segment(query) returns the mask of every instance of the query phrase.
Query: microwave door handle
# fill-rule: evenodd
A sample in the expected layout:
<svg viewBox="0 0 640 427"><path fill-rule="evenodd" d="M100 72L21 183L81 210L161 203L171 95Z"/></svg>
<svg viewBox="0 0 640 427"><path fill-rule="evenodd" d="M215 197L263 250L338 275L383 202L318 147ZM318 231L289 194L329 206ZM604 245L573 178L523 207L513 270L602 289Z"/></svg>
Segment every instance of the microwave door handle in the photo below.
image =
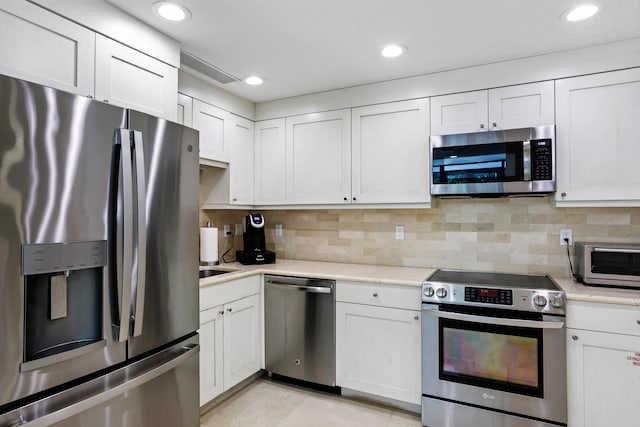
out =
<svg viewBox="0 0 640 427"><path fill-rule="evenodd" d="M117 129L115 135L115 144L120 146L121 151L120 162L122 170L122 216L123 226L122 240L121 255L122 267L122 271L117 272L116 276L119 283L118 288L122 287L122 295L119 310L119 320L115 339L119 342L123 342L128 339L131 307L131 301L132 279L131 275L133 260L133 209L132 166L130 132L125 129Z"/></svg>
<svg viewBox="0 0 640 427"><path fill-rule="evenodd" d="M467 314L444 311L428 308L423 308L422 312L427 315L454 320L464 321L478 323L527 328L540 329L560 329L564 327L564 320L549 319L541 321L537 321L520 319L501 318L486 316L471 315Z"/></svg>
<svg viewBox="0 0 640 427"><path fill-rule="evenodd" d="M523 179L526 181L531 181L531 145L530 140L524 140L523 143Z"/></svg>
<svg viewBox="0 0 640 427"><path fill-rule="evenodd" d="M142 133L138 131L133 131L133 142L135 154L135 164L137 187L137 261L133 271L137 273L137 282L135 288L135 305L133 321L133 331L132 336L136 337L142 334L144 311L144 306L146 283L146 253L147 243L146 214L146 180L144 150Z"/></svg>
<svg viewBox="0 0 640 427"><path fill-rule="evenodd" d="M612 253L631 254L640 254L640 249L636 249L616 248L607 248L595 247L591 250L594 252L607 252Z"/></svg>

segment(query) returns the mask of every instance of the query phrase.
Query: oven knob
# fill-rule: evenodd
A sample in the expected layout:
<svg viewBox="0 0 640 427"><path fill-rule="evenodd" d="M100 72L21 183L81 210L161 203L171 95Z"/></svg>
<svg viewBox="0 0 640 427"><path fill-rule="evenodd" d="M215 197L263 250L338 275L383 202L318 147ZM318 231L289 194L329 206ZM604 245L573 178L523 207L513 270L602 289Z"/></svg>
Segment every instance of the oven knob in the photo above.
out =
<svg viewBox="0 0 640 427"><path fill-rule="evenodd" d="M547 299L542 295L536 295L533 300L534 304L539 307L543 307L546 306L547 302Z"/></svg>
<svg viewBox="0 0 640 427"><path fill-rule="evenodd" d="M447 296L447 290L444 288L438 288L436 292L436 296L440 298L443 298Z"/></svg>
<svg viewBox="0 0 640 427"><path fill-rule="evenodd" d="M424 290L424 295L427 297L433 297L435 292L433 288L431 287L429 287Z"/></svg>
<svg viewBox="0 0 640 427"><path fill-rule="evenodd" d="M551 297L551 305L556 308L562 308L564 305L564 300L562 296L558 295Z"/></svg>

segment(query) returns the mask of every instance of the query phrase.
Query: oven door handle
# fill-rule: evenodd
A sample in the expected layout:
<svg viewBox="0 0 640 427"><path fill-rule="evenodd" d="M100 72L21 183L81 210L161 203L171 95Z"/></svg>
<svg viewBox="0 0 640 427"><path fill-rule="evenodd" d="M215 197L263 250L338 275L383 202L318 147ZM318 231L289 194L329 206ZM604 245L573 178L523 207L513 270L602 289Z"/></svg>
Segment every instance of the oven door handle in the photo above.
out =
<svg viewBox="0 0 640 427"><path fill-rule="evenodd" d="M427 308L423 308L422 312L427 315L443 318L462 321L507 326L528 328L541 329L560 329L564 327L565 323L563 319L559 319L549 316L542 316L546 320L538 321L507 318L491 317L465 314L446 311L442 311L435 309Z"/></svg>

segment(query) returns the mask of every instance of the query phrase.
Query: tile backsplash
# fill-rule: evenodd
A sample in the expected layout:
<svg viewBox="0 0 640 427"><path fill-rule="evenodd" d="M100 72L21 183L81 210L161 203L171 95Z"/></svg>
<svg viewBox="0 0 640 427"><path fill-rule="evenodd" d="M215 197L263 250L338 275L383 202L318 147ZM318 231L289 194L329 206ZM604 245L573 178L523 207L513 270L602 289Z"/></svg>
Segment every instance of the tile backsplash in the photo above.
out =
<svg viewBox="0 0 640 427"><path fill-rule="evenodd" d="M520 273L545 273L560 277L570 276L566 247L560 245L559 229L571 228L574 241L640 242L640 208L554 208L552 196L538 197L493 199L439 199L433 209L338 209L258 211L265 215L267 247L276 252L278 258L385 265L454 268ZM200 213L201 226L209 221L220 230L219 252L221 256L231 246L231 238L222 236L223 224L229 224L233 233L237 224L241 224L248 211L228 210L207 210ZM235 236L233 249L224 257L227 261L234 258L236 249L242 249L242 236ZM396 240L396 225L404 225L404 240ZM282 224L283 235L275 237L275 224Z"/></svg>

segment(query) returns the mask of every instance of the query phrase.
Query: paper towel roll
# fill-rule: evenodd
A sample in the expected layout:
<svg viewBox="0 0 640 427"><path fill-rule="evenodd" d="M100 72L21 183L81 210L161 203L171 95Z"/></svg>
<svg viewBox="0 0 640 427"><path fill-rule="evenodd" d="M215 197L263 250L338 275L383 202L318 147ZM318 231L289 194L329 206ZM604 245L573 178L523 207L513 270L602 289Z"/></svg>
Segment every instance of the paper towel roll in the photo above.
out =
<svg viewBox="0 0 640 427"><path fill-rule="evenodd" d="M200 228L200 259L201 263L212 264L218 264L218 228L214 227L209 227L205 228Z"/></svg>

